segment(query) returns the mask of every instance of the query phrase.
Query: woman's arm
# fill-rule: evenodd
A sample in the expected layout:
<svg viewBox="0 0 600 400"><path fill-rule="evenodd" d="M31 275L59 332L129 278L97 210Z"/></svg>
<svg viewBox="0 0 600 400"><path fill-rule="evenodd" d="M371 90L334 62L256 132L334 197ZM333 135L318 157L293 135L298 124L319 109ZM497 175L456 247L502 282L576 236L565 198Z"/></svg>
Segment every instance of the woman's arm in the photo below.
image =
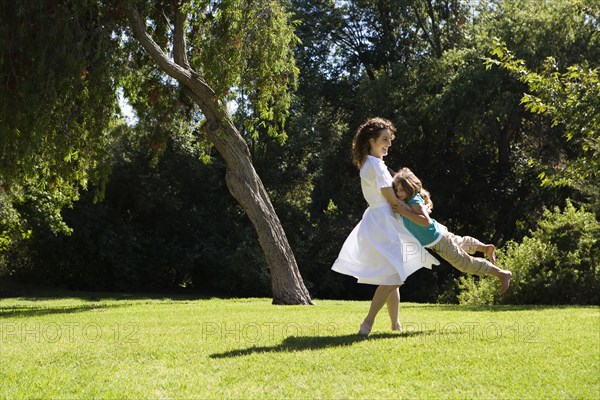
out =
<svg viewBox="0 0 600 400"><path fill-rule="evenodd" d="M383 195L393 208L395 208L395 206L399 205L399 200L395 194L393 188L391 187L384 187L380 189Z"/></svg>

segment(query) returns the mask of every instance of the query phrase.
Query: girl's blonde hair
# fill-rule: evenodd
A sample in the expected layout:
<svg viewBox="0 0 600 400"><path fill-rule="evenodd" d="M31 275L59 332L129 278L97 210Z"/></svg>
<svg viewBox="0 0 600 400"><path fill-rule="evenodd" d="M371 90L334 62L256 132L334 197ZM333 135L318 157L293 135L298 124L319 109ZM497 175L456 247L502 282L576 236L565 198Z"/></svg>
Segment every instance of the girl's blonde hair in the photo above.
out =
<svg viewBox="0 0 600 400"><path fill-rule="evenodd" d="M377 139L380 135L382 130L389 129L391 134L391 139L393 140L397 130L391 121L378 117L369 119L359 126L352 142L352 162L360 169L364 163L370 151L370 138Z"/></svg>
<svg viewBox="0 0 600 400"><path fill-rule="evenodd" d="M433 203L429 192L423 188L421 180L408 168L404 167L395 174L393 178L393 184L394 192L396 192L399 184L407 194L407 198L410 199L414 197L419 193L424 200L425 206L430 213L433 209Z"/></svg>

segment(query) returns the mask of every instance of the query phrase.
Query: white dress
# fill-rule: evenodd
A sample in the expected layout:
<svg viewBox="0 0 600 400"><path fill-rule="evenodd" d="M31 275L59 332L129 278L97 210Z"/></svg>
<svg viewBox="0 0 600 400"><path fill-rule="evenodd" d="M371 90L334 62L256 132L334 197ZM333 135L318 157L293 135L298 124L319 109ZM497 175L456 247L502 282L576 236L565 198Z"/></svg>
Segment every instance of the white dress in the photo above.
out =
<svg viewBox="0 0 600 400"><path fill-rule="evenodd" d="M362 192L369 206L364 213L362 219L347 238L332 268L336 272L356 277L359 283L378 285L401 285L414 272L423 267L429 268L440 263L428 251L423 248L417 240L404 226L403 222L395 217L391 207L381 192L381 188L392 187L392 178L383 160L369 155L360 171Z"/></svg>

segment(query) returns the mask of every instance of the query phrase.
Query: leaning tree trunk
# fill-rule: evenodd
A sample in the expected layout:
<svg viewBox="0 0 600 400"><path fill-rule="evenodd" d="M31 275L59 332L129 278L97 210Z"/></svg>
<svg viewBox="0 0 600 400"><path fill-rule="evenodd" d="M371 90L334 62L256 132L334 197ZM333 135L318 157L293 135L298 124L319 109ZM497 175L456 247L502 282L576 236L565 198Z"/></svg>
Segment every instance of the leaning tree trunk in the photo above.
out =
<svg viewBox="0 0 600 400"><path fill-rule="evenodd" d="M192 70L187 60L184 30L185 16L179 12L175 17L174 38L174 60L169 59L146 31L145 24L136 9L129 9L129 16L133 34L162 70L175 79L185 88L187 94L198 104L206 119L206 125L209 139L222 156L226 164L226 179L229 190L245 211L256 229L261 246L271 273L273 298L273 304L313 304L299 272L295 258L279 219L264 187L253 166L247 144L231 120L224 104L218 101L213 90L199 74Z"/></svg>

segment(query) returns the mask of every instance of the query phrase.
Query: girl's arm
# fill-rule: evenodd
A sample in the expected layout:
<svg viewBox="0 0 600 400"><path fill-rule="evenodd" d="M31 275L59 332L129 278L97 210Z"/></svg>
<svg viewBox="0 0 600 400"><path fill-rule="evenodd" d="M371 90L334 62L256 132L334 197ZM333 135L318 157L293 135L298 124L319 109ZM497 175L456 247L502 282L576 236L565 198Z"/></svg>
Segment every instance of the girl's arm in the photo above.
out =
<svg viewBox="0 0 600 400"><path fill-rule="evenodd" d="M418 225L427 227L432 223L431 219L429 215L425 206L420 204L415 204L409 205L402 201L401 200L401 205L397 209L399 213Z"/></svg>
<svg viewBox="0 0 600 400"><path fill-rule="evenodd" d="M385 187L381 189L382 194L391 205L393 210L399 213L418 225L425 226L429 226L432 222L424 205L418 204L409 205L397 197L392 187Z"/></svg>

